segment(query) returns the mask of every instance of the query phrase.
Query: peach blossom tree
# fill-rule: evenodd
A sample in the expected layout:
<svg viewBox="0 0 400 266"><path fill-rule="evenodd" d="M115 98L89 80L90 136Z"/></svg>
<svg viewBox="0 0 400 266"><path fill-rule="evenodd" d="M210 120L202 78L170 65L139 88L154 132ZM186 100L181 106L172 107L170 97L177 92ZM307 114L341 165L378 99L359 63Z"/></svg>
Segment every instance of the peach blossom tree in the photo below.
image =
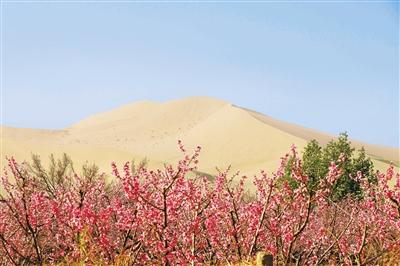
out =
<svg viewBox="0 0 400 266"><path fill-rule="evenodd" d="M389 263L391 259L400 257L400 178L392 166L384 173L377 173L377 183L370 183L360 172L352 178L362 188L363 196L358 198L349 196L339 201L332 200L333 189L342 172L339 162L331 161L328 173L313 187L309 187L309 178L303 169L302 162L294 146L282 159L280 166L272 175L262 172L253 178L255 192L246 192L245 181L238 173L231 175L229 169L221 172L213 179L196 174L200 152L200 146L190 155L179 141L182 157L175 167L168 165L163 169L151 170L143 165L134 171L128 162L120 169L116 163L112 163L113 182L107 182L103 174L89 175L61 174L62 178L55 181L43 174L31 171L27 163L18 164L14 158L10 158L1 180L0 211L0 265L50 264L79 262L108 265L121 263L129 265L156 264L170 265L185 264L194 265L232 263L251 260L259 250L272 254L279 265L318 265L325 264L370 265L378 263ZM283 176L289 164L291 177L298 184L292 187Z"/></svg>

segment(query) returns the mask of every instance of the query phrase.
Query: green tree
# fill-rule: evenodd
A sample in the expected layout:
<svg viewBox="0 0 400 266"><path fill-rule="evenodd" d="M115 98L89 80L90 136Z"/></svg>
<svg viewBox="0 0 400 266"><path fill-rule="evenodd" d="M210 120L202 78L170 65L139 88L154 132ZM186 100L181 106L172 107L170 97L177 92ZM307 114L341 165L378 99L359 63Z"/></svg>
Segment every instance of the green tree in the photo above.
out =
<svg viewBox="0 0 400 266"><path fill-rule="evenodd" d="M364 178L367 178L369 182L374 182L376 181L373 168L373 163L367 156L364 149L359 150L357 155L353 154L355 150L350 143L347 133L341 133L336 140L331 140L325 147L321 147L316 140L312 140L308 143L303 152L303 170L304 174L308 175L310 180L310 188L317 188L320 179L328 174L330 164L333 162L341 169L342 173L338 180L335 184L332 199L337 200L349 195L361 197L362 195L362 191L358 182L351 178L357 176L359 170Z"/></svg>
<svg viewBox="0 0 400 266"><path fill-rule="evenodd" d="M348 139L347 133L341 133L337 139L338 140L331 140L326 146L323 150L322 160L326 168L326 173L328 172L329 166L332 162L336 163L342 171L342 174L337 181L334 186L333 199L340 199L350 193L353 194L358 194L359 190L359 186L357 186L357 182L350 178L349 174L357 174L353 172L352 159L353 153L355 149L351 147L351 143Z"/></svg>
<svg viewBox="0 0 400 266"><path fill-rule="evenodd" d="M369 157L367 157L364 147L362 147L358 152L358 157L354 158L352 163L353 165L353 172L357 173L359 171L363 174L364 178L367 178L370 183L376 183L377 181L373 166L373 163Z"/></svg>
<svg viewBox="0 0 400 266"><path fill-rule="evenodd" d="M322 158L322 148L316 140L311 140L304 149L303 154L303 171L309 178L309 187L312 189L317 187L320 179L320 178L326 174L326 168L323 163Z"/></svg>

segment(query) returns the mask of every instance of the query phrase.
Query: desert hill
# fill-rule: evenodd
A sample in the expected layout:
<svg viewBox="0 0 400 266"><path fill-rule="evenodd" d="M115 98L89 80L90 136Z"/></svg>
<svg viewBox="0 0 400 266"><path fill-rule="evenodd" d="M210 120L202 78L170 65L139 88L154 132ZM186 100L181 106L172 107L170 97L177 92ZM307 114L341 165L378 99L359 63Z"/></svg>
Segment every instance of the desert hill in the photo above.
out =
<svg viewBox="0 0 400 266"><path fill-rule="evenodd" d="M179 138L189 150L199 145L203 147L200 159L200 171L212 174L216 173L216 167L223 169L231 165L233 170L240 170L244 174L253 174L265 169L270 172L276 169L280 159L290 148L293 144L302 149L307 141L314 138L323 143L329 141L333 136L310 129L277 120L257 112L236 106L223 101L207 97L191 97L164 103L145 101L132 103L110 111L91 116L61 130L50 130L1 127L2 157L13 155L17 160L29 160L32 153L39 154L45 160L50 154L61 155L64 151L71 156L75 162L96 162L104 172L110 173L110 161L116 161L121 164L126 161L148 159L150 167L161 167L165 162L174 163L182 156L176 144ZM399 149L374 145L353 141L355 148L365 147L378 169L384 169L389 161L399 162Z"/></svg>

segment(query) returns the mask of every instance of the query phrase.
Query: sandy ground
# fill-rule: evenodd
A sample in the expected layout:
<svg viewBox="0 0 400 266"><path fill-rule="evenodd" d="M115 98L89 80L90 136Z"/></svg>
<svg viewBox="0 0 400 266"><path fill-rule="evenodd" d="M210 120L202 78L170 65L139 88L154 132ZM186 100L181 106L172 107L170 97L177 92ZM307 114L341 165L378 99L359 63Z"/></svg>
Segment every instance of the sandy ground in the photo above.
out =
<svg viewBox="0 0 400 266"><path fill-rule="evenodd" d="M59 156L64 152L70 155L77 166L88 160L97 164L103 172L110 173L110 163L115 160L120 166L126 161L148 159L150 167L162 167L164 163L176 163L181 156L176 140L181 139L189 151L198 145L202 146L199 171L213 174L217 172L216 167L223 169L231 165L233 171L240 170L242 174L253 175L264 169L268 172L275 171L279 163L279 158L289 151L291 145L295 144L300 150L311 139L316 139L321 143L327 143L333 136L310 129L280 121L259 113L232 105L223 101L206 97L191 97L164 103L144 101L134 103L103 113L96 114L62 130L45 130L1 127L1 141L2 145L1 162L3 169L5 156L13 156L18 160L29 160L32 153L39 154L45 162L51 153ZM378 169L386 169L389 161L400 162L398 149L352 141L356 148L364 146Z"/></svg>

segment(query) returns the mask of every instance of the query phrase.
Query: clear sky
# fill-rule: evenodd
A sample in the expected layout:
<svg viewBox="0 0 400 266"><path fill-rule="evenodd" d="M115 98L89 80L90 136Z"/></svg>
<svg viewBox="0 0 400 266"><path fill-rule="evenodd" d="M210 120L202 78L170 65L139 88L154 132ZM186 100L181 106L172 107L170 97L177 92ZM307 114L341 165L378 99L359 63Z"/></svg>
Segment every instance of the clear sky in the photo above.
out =
<svg viewBox="0 0 400 266"><path fill-rule="evenodd" d="M3 124L18 127L49 128L63 128L91 114L103 111L131 102L144 99L162 101L196 95L204 95L220 98L241 106L259 111L279 119L335 134L346 130L352 138L372 143L399 147L399 5L395 2L366 2L240 3L68 3L17 3L11 0L3 2L2 19L2 35L3 97L1 105L3 113Z"/></svg>

